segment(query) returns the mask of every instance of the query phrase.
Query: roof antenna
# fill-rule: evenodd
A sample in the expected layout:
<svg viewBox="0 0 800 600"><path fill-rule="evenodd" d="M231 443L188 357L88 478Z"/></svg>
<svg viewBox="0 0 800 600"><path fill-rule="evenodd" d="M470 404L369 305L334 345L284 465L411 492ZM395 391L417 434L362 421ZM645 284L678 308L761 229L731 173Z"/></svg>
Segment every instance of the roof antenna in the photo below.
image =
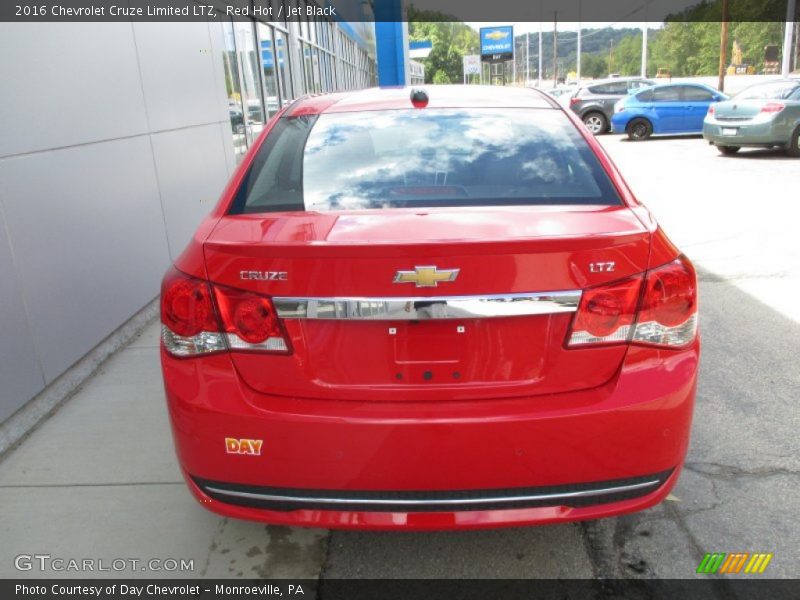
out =
<svg viewBox="0 0 800 600"><path fill-rule="evenodd" d="M410 98L412 103L415 108L425 108L429 102L429 98L427 93L424 89L418 88L411 88Z"/></svg>

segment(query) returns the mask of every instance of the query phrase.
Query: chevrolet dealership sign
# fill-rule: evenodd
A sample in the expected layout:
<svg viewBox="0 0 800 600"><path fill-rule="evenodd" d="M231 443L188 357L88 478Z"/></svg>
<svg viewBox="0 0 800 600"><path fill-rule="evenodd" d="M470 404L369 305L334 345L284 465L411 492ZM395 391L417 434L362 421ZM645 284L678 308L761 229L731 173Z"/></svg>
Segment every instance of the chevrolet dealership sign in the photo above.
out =
<svg viewBox="0 0 800 600"><path fill-rule="evenodd" d="M501 26L499 27L489 27L480 29L480 44L481 60L485 62L499 62L513 59L514 45L513 26Z"/></svg>

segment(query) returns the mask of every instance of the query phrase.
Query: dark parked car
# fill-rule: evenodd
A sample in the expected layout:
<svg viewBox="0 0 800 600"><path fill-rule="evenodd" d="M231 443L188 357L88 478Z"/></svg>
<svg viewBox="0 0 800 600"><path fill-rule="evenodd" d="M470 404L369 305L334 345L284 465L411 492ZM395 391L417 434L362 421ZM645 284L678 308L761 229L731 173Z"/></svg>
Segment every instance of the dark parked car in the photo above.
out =
<svg viewBox="0 0 800 600"><path fill-rule="evenodd" d="M596 81L580 86L569 100L569 106L583 121L589 130L595 135L604 133L608 131L616 102L632 91L653 85L655 82L640 78L612 78L614 79Z"/></svg>
<svg viewBox="0 0 800 600"><path fill-rule="evenodd" d="M233 133L242 133L244 130L244 119L242 110L240 108L233 106L229 106L229 115L232 129Z"/></svg>

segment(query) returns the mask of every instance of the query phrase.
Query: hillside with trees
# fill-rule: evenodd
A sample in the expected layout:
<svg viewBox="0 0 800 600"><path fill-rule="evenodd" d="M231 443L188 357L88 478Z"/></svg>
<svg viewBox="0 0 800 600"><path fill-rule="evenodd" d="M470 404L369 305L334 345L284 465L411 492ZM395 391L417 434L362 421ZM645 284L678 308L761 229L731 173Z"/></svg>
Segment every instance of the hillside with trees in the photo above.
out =
<svg viewBox="0 0 800 600"><path fill-rule="evenodd" d="M648 75L654 76L658 68L668 69L673 76L716 75L719 64L720 23L699 21L696 14L682 13L662 27L648 30ZM410 4L407 9L410 40L431 40L432 50L428 58L420 61L426 66L426 82L439 83L462 82L462 56L479 53L479 33L451 16L439 12L418 10ZM608 28L582 30L581 72L583 77L601 78L615 72L621 75L639 75L641 67L642 31L637 28ZM728 57L735 41L742 50L743 62L753 65L758 73L763 69L764 47L769 44L781 44L783 36L783 22L730 22ZM559 31L557 41L557 63L560 78L575 70L577 61L577 33L573 31ZM529 42L528 54L530 77L535 80L538 63L538 32L531 32L527 38L524 34L515 36L518 75L522 77L525 67L525 40ZM553 78L553 30L542 33L543 79ZM700 7L707 11L713 11L715 5Z"/></svg>

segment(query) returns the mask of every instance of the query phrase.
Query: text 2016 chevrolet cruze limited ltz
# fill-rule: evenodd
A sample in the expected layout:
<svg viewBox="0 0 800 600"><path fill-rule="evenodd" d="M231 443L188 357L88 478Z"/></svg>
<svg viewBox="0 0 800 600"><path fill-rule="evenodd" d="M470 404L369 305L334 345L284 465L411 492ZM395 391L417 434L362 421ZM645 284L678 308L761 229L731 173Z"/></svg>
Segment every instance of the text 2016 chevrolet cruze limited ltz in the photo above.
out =
<svg viewBox="0 0 800 600"><path fill-rule="evenodd" d="M178 458L189 488L203 506L222 515L279 524L372 529L435 529L509 526L592 519L645 509L663 500L677 481L688 445L699 357L696 274L690 262L671 244L581 121L540 92L519 88L430 86L422 89L393 88L302 98L276 115L240 165L216 207L164 278L161 299L163 376Z"/></svg>

